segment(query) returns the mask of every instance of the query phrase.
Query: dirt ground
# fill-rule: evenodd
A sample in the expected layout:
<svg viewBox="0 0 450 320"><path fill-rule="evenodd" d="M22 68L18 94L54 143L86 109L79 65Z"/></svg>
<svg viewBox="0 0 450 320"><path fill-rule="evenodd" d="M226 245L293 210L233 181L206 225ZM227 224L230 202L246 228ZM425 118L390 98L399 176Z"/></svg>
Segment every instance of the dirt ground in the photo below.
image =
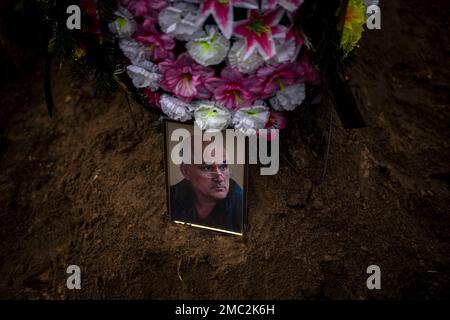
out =
<svg viewBox="0 0 450 320"><path fill-rule="evenodd" d="M122 93L104 99L97 97L91 86L78 87L60 70L53 79L56 114L51 120L47 115L42 93L42 68L37 65L27 76L1 84L0 104L0 298L21 299L180 299L437 299L448 298L450 291L450 214L449 210L450 156L449 74L450 70L449 6L444 1L382 1L382 30L366 32L352 69L352 80L365 104L361 107L369 127L359 130L345 131L334 115L326 179L318 185L324 163L322 154L316 151L320 133L315 133L313 123L327 123L327 110L312 110L314 120L305 116L305 109L293 113L282 139L300 173L295 173L283 159L277 176L260 176L258 167L251 167L249 177L249 233L243 238L173 224L167 216L162 136L157 117L132 104L132 116ZM66 287L66 267L72 264L80 265L83 289L70 291ZM373 263L381 268L381 290L368 290L366 268Z"/></svg>

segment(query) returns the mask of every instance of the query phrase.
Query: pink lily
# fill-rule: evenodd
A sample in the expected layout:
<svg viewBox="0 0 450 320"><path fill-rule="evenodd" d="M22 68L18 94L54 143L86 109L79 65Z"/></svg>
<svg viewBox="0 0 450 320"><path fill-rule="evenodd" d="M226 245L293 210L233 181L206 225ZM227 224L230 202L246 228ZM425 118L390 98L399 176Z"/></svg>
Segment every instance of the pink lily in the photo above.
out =
<svg viewBox="0 0 450 320"><path fill-rule="evenodd" d="M279 4L288 11L292 12L296 10L303 2L303 0L279 0Z"/></svg>
<svg viewBox="0 0 450 320"><path fill-rule="evenodd" d="M159 34L155 27L156 21L150 17L146 17L144 21L137 31L134 36L135 40L145 45L146 57L155 62L160 61L172 56L171 50L175 49L175 42L173 38L166 34Z"/></svg>
<svg viewBox="0 0 450 320"><path fill-rule="evenodd" d="M294 63L286 63L275 66L268 65L257 70L256 77L259 81L259 85L253 85L252 90L255 93L262 99L265 99L271 96L274 92L278 90L283 90L287 86L293 84L297 80L298 76L298 66Z"/></svg>
<svg viewBox="0 0 450 320"><path fill-rule="evenodd" d="M201 25L211 13L224 36L228 39L230 39L233 31L233 6L242 7L250 9L258 9L258 4L256 0L205 0L201 5L200 9L199 18L198 24Z"/></svg>
<svg viewBox="0 0 450 320"><path fill-rule="evenodd" d="M292 12L296 10L303 2L303 0L263 0L262 3L262 9L264 10L271 9L275 8L277 4L289 11Z"/></svg>
<svg viewBox="0 0 450 320"><path fill-rule="evenodd" d="M294 41L294 42L296 46L296 52L294 58L295 59L298 55L302 46L305 42L299 22L297 20L297 14L295 13L289 13L288 15L292 23L288 30L287 34L286 35L286 41Z"/></svg>
<svg viewBox="0 0 450 320"><path fill-rule="evenodd" d="M212 95L206 88L204 84L205 81L214 76L214 71L210 68L199 65L195 63L188 53L184 53L179 56L177 60L170 60L159 63L158 67L163 76L163 86L165 90L173 93L178 97L189 101L194 98L201 99L207 99Z"/></svg>
<svg viewBox="0 0 450 320"><path fill-rule="evenodd" d="M250 106L254 99L252 94L249 89L253 85L253 80L249 78L245 78L238 70L231 67L225 67L221 73L221 78L213 78L206 80L205 85L213 94L213 98L218 104L231 110Z"/></svg>
<svg viewBox="0 0 450 320"><path fill-rule="evenodd" d="M262 0L262 9L265 10L270 9L274 9L278 3L278 0Z"/></svg>
<svg viewBox="0 0 450 320"><path fill-rule="evenodd" d="M283 27L278 25L285 11L281 9L276 9L260 14L258 10L249 10L247 20L236 23L234 29L234 34L238 37L245 39L246 45L246 53L243 60L247 59L256 49L266 61L271 58L276 54L276 49L274 41L274 38L278 37L283 38L285 35L286 31Z"/></svg>

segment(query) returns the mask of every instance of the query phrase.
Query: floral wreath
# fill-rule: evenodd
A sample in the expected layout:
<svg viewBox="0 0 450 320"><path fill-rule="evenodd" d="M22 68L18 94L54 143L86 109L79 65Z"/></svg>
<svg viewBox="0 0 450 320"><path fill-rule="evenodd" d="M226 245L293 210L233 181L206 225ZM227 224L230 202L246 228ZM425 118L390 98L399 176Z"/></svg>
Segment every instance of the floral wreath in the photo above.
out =
<svg viewBox="0 0 450 320"><path fill-rule="evenodd" d="M89 9L90 15L105 21L102 33L120 49L119 67L115 70L116 75L126 74L133 86L128 86L134 93L138 92L147 106L163 113L166 117L183 122L193 120L203 130L221 130L230 126L247 135L254 134L259 129L283 129L286 124L285 114L303 104L308 93L307 86L322 86L329 69L321 62L331 59L322 52L333 51L338 52L340 64L346 59L356 46L361 37L365 21L366 7L375 2L368 0L337 0L338 5L334 11L337 23L333 26L340 38L337 45L329 50L330 39L324 46L314 41L314 32L306 32L310 23L301 16L307 3L318 2L310 0L133 0L108 1L82 0L81 4L84 10ZM103 3L103 13L93 9Z"/></svg>

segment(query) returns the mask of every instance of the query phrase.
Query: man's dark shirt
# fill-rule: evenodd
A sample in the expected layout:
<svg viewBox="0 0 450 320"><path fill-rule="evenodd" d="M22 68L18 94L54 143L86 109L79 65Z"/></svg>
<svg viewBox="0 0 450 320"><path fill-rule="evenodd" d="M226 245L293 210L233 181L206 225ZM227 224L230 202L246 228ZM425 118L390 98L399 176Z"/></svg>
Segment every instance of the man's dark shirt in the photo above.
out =
<svg viewBox="0 0 450 320"><path fill-rule="evenodd" d="M195 206L196 196L189 181L184 179L170 188L171 215L174 220L217 228L235 232L242 232L242 207L243 195L241 187L232 179L230 179L229 191L227 197L216 204L212 212L205 219L201 219L198 215Z"/></svg>

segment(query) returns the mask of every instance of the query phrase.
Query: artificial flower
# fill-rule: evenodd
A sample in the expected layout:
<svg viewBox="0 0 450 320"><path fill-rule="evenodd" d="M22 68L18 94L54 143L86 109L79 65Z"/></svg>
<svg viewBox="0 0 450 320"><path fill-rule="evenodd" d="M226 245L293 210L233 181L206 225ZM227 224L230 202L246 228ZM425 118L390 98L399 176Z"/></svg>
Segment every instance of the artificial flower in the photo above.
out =
<svg viewBox="0 0 450 320"><path fill-rule="evenodd" d="M295 11L303 2L303 0L262 0L262 9L264 10L271 9L275 8L277 4L289 11Z"/></svg>
<svg viewBox="0 0 450 320"><path fill-rule="evenodd" d="M134 62L137 64L127 65L127 73L131 78L133 83L136 88L144 88L148 87L150 90L154 91L158 89L160 84L161 79L161 75L156 65L149 61L140 61Z"/></svg>
<svg viewBox="0 0 450 320"><path fill-rule="evenodd" d="M208 16L212 14L216 22L224 36L228 39L230 39L233 32L233 6L246 8L249 9L258 9L258 4L257 0L206 0L202 2L200 9L198 24L201 25L205 21Z"/></svg>
<svg viewBox="0 0 450 320"><path fill-rule="evenodd" d="M171 96L166 94L163 94L160 99L160 105L163 112L171 119L184 122L192 119L192 114L193 107L191 104Z"/></svg>
<svg viewBox="0 0 450 320"><path fill-rule="evenodd" d="M200 129L209 131L213 130L222 130L226 128L230 122L231 116L230 112L226 109L211 102L206 101L204 102L200 102L194 112L195 122Z"/></svg>
<svg viewBox="0 0 450 320"><path fill-rule="evenodd" d="M193 59L198 63L204 66L215 65L220 63L224 60L227 55L230 45L229 40L224 37L218 30L215 26L208 25L206 28L207 36L194 39L188 42L186 45L187 50Z"/></svg>
<svg viewBox="0 0 450 320"><path fill-rule="evenodd" d="M265 129L278 129L280 130L285 128L286 124L286 118L284 117L282 112L275 111L271 111L267 122L265 126Z"/></svg>
<svg viewBox="0 0 450 320"><path fill-rule="evenodd" d="M197 16L198 6L196 5L185 2L175 2L170 6L161 11L158 16L158 21L162 31L180 40L185 40L189 36L194 34L199 28L197 21Z"/></svg>
<svg viewBox="0 0 450 320"><path fill-rule="evenodd" d="M349 0L347 5L346 10L344 17L344 21L341 41L339 47L342 50L344 58L354 49L361 38L363 30L363 27L366 21L365 8L364 0ZM341 5L341 10L345 9Z"/></svg>
<svg viewBox="0 0 450 320"><path fill-rule="evenodd" d="M140 61L145 59L145 51L143 45L130 38L119 39L119 46L122 51L122 52L132 63L136 61Z"/></svg>
<svg viewBox="0 0 450 320"><path fill-rule="evenodd" d="M265 99L271 96L275 91L284 89L285 87L294 83L298 77L298 67L293 63L287 63L274 66L269 65L259 68L256 73L256 77L259 81L252 86L251 89L254 93L258 95L261 99Z"/></svg>
<svg viewBox="0 0 450 320"><path fill-rule="evenodd" d="M174 39L170 36L166 34L161 34L156 30L155 25L155 20L150 17L146 17L143 22L139 27L134 36L135 40L143 44L145 49L147 58L151 60L156 62L164 60L172 55L171 50L175 49L175 43Z"/></svg>
<svg viewBox="0 0 450 320"><path fill-rule="evenodd" d="M260 54L255 50L248 58L244 60L246 45L244 40L236 40L233 44L228 55L228 62L230 66L237 69L243 73L252 73L258 69L259 67L263 65L264 61Z"/></svg>
<svg viewBox="0 0 450 320"><path fill-rule="evenodd" d="M273 9L277 6L278 2L278 0L262 0L261 2L261 6L262 10L266 10Z"/></svg>
<svg viewBox="0 0 450 320"><path fill-rule="evenodd" d="M292 61L294 61L297 57L300 51L300 50L305 42L304 35L301 26L297 17L297 12L293 12L295 13L289 13L288 16L291 22L291 24L287 32L285 40L287 42L294 42L296 47L295 52L291 60Z"/></svg>
<svg viewBox="0 0 450 320"><path fill-rule="evenodd" d="M127 9L123 7L119 7L117 11L115 12L116 16L117 16L115 20L109 23L108 26L111 32L117 36L118 38L122 38L129 37L135 32L136 28L136 23L134 20L133 16Z"/></svg>
<svg viewBox="0 0 450 320"><path fill-rule="evenodd" d="M305 97L305 85L302 81L302 83L297 83L286 87L276 92L275 96L269 99L273 109L280 111L284 110L291 111L293 110L304 101Z"/></svg>
<svg viewBox="0 0 450 320"><path fill-rule="evenodd" d="M199 65L190 57L188 53L184 53L179 56L177 60L170 60L159 63L158 67L163 75L163 81L164 89L173 93L180 98L191 100L194 98L201 99L208 99L211 94L204 85L205 80L206 81L214 75L214 71L210 68Z"/></svg>
<svg viewBox="0 0 450 320"><path fill-rule="evenodd" d="M232 122L236 130L241 132L246 135L255 135L258 129L263 129L269 117L269 108L261 104L262 105L257 105L247 108L242 108L236 111L233 116Z"/></svg>
<svg viewBox="0 0 450 320"><path fill-rule="evenodd" d="M148 88L144 88L143 91L144 94L147 98L147 106L151 108L157 107L157 108L161 109L160 98L161 100L161 95L159 92L155 92L151 90Z"/></svg>
<svg viewBox="0 0 450 320"><path fill-rule="evenodd" d="M281 112L274 111L270 111L269 117L264 129L267 129L267 134L262 136L264 138L269 141L273 139L278 135L278 131L274 131L276 130L280 130L285 128L286 124L286 119Z"/></svg>
<svg viewBox="0 0 450 320"><path fill-rule="evenodd" d="M276 49L276 53L269 61L270 64L274 64L275 65L288 62L291 62L295 60L297 53L298 55L297 47L294 41L290 40L284 40L276 39L275 42Z"/></svg>
<svg viewBox="0 0 450 320"><path fill-rule="evenodd" d="M220 78L211 78L205 81L205 85L213 94L213 98L216 102L216 103L229 109L233 109L250 106L253 101L253 96L249 89L253 84L251 78L245 78L238 70L231 67L227 67L222 70Z"/></svg>
<svg viewBox="0 0 450 320"><path fill-rule="evenodd" d="M249 10L247 19L236 23L234 29L234 33L236 36L244 39L246 44L246 52L244 56L244 60L248 58L256 49L266 61L271 58L276 54L276 49L274 39L277 38L285 38L286 29L278 24L284 14L284 10L280 9L276 9L274 10L268 11L261 14L258 10Z"/></svg>

